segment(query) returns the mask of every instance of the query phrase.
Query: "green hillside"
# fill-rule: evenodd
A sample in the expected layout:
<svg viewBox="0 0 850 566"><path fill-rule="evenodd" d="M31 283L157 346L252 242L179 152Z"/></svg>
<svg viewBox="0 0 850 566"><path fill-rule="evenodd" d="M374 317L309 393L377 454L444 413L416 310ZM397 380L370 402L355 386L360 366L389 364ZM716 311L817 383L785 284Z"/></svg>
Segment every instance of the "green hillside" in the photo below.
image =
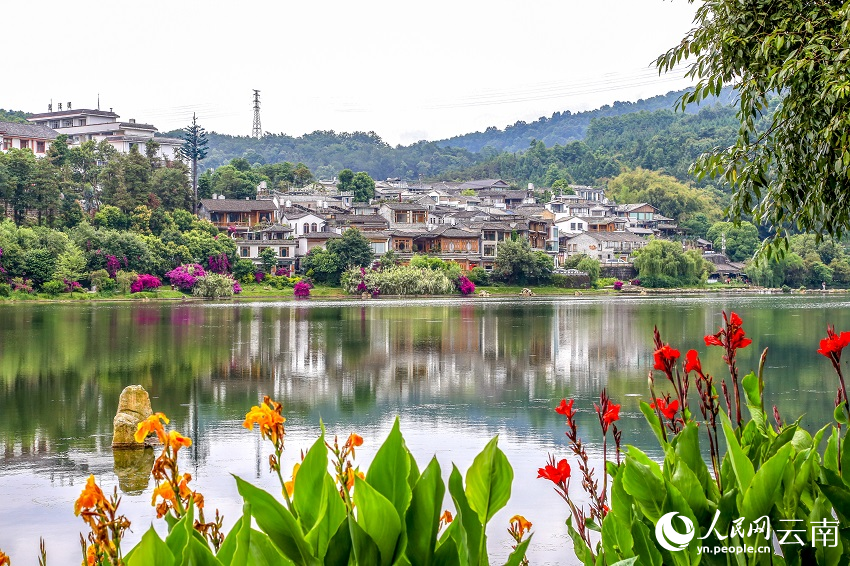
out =
<svg viewBox="0 0 850 566"><path fill-rule="evenodd" d="M29 114L23 111L7 110L0 108L0 122L11 122L24 123L27 121L26 118Z"/></svg>

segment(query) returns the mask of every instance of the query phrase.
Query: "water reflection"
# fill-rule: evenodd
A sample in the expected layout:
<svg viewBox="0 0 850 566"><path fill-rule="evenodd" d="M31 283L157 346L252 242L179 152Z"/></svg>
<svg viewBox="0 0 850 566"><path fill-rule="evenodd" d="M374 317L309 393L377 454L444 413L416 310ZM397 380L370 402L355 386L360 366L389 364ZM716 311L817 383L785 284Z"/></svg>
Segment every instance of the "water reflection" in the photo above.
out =
<svg viewBox="0 0 850 566"><path fill-rule="evenodd" d="M652 362L651 328L657 324L665 340L682 349L698 348L706 370L722 375L721 351L708 351L700 337L716 331L722 308L739 311L755 344L741 353L739 366L746 371L754 367L761 349L770 346L767 403L776 404L787 421L807 412L809 427L827 419L835 385L829 366L814 352L828 322L850 329L847 303L837 298L763 296L722 298L483 301L330 303L19 305L0 308L0 495L32 520L28 523L0 515L0 548L9 548L8 536L21 548L34 548L32 526L44 524L45 509L32 501L50 501L50 529L73 543L77 529L70 504L88 472L128 493L125 503L144 525L153 518L148 481L139 473L146 461L126 462L110 451L111 425L121 389L136 382L150 391L154 410L166 412L194 441L184 464L206 485L206 495L238 514L238 498L225 471L235 471L267 483L265 447L238 425L245 412L264 392L284 401L292 445L310 445L320 418L342 434L355 429L372 434L373 443L386 433L393 417L401 413L409 446L422 462L434 454L466 465L491 435L499 433L510 449L518 480L512 505L540 510L538 545L536 563L563 562L561 521L549 520L566 514L543 483L531 481L547 450L563 450L562 424L550 408L562 397L576 397L583 429L591 431L593 400L603 386L622 404L626 442L649 448L654 444L637 408ZM29 491L19 489L22 473L32 482ZM501 524L495 540L506 550Z"/></svg>

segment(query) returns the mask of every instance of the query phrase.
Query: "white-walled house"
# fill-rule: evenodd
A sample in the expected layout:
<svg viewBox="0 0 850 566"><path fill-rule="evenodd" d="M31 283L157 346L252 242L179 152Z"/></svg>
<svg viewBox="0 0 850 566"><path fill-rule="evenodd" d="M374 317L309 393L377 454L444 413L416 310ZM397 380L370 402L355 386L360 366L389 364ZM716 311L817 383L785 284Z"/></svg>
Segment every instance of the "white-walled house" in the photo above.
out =
<svg viewBox="0 0 850 566"><path fill-rule="evenodd" d="M620 259L628 259L634 251L646 246L649 241L629 232L584 232L566 240L564 252L566 257L582 254L604 262Z"/></svg>
<svg viewBox="0 0 850 566"><path fill-rule="evenodd" d="M249 259L258 265L262 263L260 253L267 248L273 249L278 259L278 265L287 269L291 276L295 265L297 241L291 237L292 232L290 228L276 224L266 228L246 231L240 238L236 239L237 249L237 254L240 259Z"/></svg>
<svg viewBox="0 0 850 566"><path fill-rule="evenodd" d="M281 224L285 225L292 229L294 236L300 236L316 232L324 232L326 222L325 218L317 214L306 212L285 209L281 214Z"/></svg>
<svg viewBox="0 0 850 566"><path fill-rule="evenodd" d="M51 128L39 125L8 122L0 122L0 151L7 152L11 149L30 149L38 157L43 157L58 134Z"/></svg>
<svg viewBox="0 0 850 566"><path fill-rule="evenodd" d="M151 124L138 123L134 118L125 122L119 120L120 116L111 109L107 111L96 109L70 109L70 102L67 109L55 111L31 115L28 119L31 123L53 129L59 134L67 134L70 145L77 146L87 141L94 141L98 143L105 140L121 153L128 153L134 145L143 153L146 142L153 140L160 145L158 154L162 159L172 160L176 158L183 140L164 137L154 137L158 129Z"/></svg>
<svg viewBox="0 0 850 566"><path fill-rule="evenodd" d="M561 236L572 234L573 235L588 231L588 225L587 221L577 216L565 216L553 222L558 229L558 234Z"/></svg>

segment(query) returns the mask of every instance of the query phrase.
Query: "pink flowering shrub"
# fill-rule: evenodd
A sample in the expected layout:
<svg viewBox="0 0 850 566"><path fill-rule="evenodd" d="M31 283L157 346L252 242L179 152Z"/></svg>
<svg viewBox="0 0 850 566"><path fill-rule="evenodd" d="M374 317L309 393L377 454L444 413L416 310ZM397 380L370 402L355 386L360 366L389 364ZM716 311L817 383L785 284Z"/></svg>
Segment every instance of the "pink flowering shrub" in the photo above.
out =
<svg viewBox="0 0 850 566"><path fill-rule="evenodd" d="M367 272L365 268L361 267L360 270L360 281L356 288L357 293L369 293L373 298L377 298L380 294L380 290L378 285L375 281L367 280ZM375 271L375 267L373 266L370 273Z"/></svg>
<svg viewBox="0 0 850 566"><path fill-rule="evenodd" d="M466 296L471 294L475 292L475 284L469 279L465 276L461 275L458 279L456 283L458 289L462 295Z"/></svg>
<svg viewBox="0 0 850 566"><path fill-rule="evenodd" d="M160 287L162 284L159 278L149 274L140 274L137 278L131 285L130 288L131 293L137 293L146 290L154 290Z"/></svg>
<svg viewBox="0 0 850 566"><path fill-rule="evenodd" d="M183 291L191 291L195 284L198 278L205 276L205 272L202 266L198 264L184 264L165 274L172 285Z"/></svg>
<svg viewBox="0 0 850 566"><path fill-rule="evenodd" d="M258 271L254 273L254 278L256 283L260 283L264 280L265 276L265 273L261 271Z"/></svg>
<svg viewBox="0 0 850 566"><path fill-rule="evenodd" d="M613 285L614 290L619 291L621 290L623 286L623 282L618 280Z"/></svg>
<svg viewBox="0 0 850 566"><path fill-rule="evenodd" d="M313 286L309 281L303 280L294 285L294 296L297 298L309 298L310 294L310 290Z"/></svg>
<svg viewBox="0 0 850 566"><path fill-rule="evenodd" d="M234 294L238 294L242 292L242 289L239 283L239 282L234 280L233 284L233 288Z"/></svg>
<svg viewBox="0 0 850 566"><path fill-rule="evenodd" d="M107 255L106 262L106 269L108 273L110 278L115 278L116 272L122 268L120 262L115 255Z"/></svg>
<svg viewBox="0 0 850 566"><path fill-rule="evenodd" d="M215 256L209 256L207 261L208 267L210 272L221 274L229 273L231 266L228 255L223 252Z"/></svg>

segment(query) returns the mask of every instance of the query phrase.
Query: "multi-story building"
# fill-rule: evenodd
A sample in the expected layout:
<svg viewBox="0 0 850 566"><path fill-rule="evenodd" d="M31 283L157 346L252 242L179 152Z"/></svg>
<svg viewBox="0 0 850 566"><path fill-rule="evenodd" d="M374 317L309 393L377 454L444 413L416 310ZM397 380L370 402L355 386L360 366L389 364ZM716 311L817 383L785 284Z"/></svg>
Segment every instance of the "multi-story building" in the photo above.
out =
<svg viewBox="0 0 850 566"><path fill-rule="evenodd" d="M134 119L124 122L119 120L120 116L111 109L107 111L96 109L71 109L69 104L64 111L59 104L59 110L52 112L52 105L49 112L31 115L28 120L34 124L52 129L58 133L67 135L71 145L79 145L87 141L101 142L105 140L121 153L127 153L136 145L143 151L146 143L152 140L159 144L159 156L165 159L175 159L184 140L165 137L154 137L158 129L152 125L139 123Z"/></svg>

